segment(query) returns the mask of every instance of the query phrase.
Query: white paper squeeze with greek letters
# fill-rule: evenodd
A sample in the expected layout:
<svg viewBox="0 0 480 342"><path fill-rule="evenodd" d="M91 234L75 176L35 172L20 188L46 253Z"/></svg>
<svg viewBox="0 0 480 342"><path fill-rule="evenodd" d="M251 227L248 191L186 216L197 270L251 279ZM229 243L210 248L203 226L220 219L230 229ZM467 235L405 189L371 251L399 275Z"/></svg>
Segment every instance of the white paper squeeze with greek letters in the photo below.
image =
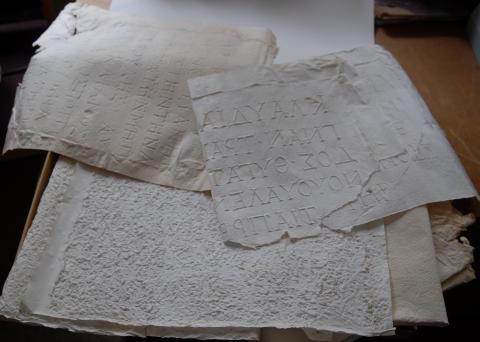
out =
<svg viewBox="0 0 480 342"><path fill-rule="evenodd" d="M318 235L325 228L347 231L358 225L431 202L476 196L476 192L453 150L417 92L402 69L388 52L377 45L324 56L295 64L240 70L197 78L189 82L215 203L225 241L252 247L273 243L288 234L292 239Z"/></svg>
<svg viewBox="0 0 480 342"><path fill-rule="evenodd" d="M97 7L76 3L67 5L52 25L38 40L39 50L33 57L22 83L18 88L4 151L21 148L50 150L94 166L146 181L191 190L208 190L209 188L186 79L243 66L270 64L276 53L275 37L269 29L248 27L238 28L189 22L167 22L157 19L137 17L103 10Z"/></svg>

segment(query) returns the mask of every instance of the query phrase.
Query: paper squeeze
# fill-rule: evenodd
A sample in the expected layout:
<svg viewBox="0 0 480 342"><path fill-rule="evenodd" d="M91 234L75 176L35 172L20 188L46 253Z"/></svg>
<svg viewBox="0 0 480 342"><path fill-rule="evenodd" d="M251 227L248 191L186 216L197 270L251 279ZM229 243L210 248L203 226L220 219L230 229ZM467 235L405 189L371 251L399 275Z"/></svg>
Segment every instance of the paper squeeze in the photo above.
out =
<svg viewBox="0 0 480 342"><path fill-rule="evenodd" d="M188 82L204 151L214 201L225 241L249 247L256 247L277 241L287 234L293 239L318 235L326 229L349 231L352 227L427 203L456 198L476 196L476 191L443 134L404 72L391 55L378 45L328 55L297 63L239 70L196 78Z"/></svg>
<svg viewBox="0 0 480 342"><path fill-rule="evenodd" d="M168 22L110 12L91 6L76 3L67 5L50 27L37 41L38 51L32 58L22 84L18 88L4 151L20 148L42 149L56 152L94 166L149 182L191 190L208 190L209 186L204 166L200 141L197 132L186 81L190 78L243 66L271 64L276 52L275 37L269 29L248 27L240 28L189 22Z"/></svg>
<svg viewBox="0 0 480 342"><path fill-rule="evenodd" d="M203 331L203 336L218 337L222 331L227 336L251 336L262 327L290 328L294 327L362 335L373 335L392 330L391 302L384 229L382 222L366 225L348 234L326 230L320 237L281 244L275 244L256 250L231 247L222 242L211 198L204 194L155 185L104 172L60 159L57 163L25 244L5 286L3 298L22 319L35 319L43 322L94 322L108 333L112 324L131 327L135 331L164 335ZM37 250L29 247L37 245L36 237L45 235L46 230L49 234L41 256ZM70 212L75 213L70 220L63 220L54 209L60 206L68 206ZM82 185L76 196L84 198L81 202L69 196L69 190ZM52 256L59 262L50 263L41 261ZM56 246L61 239L61 249ZM29 264L37 266L24 269Z"/></svg>

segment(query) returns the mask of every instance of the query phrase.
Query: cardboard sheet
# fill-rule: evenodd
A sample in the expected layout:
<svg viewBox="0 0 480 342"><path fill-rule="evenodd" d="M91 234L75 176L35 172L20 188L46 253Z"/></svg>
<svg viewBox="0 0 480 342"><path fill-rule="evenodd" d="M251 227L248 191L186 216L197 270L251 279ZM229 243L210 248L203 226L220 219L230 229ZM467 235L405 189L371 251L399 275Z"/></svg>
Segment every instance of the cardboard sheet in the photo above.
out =
<svg viewBox="0 0 480 342"><path fill-rule="evenodd" d="M198 20L225 25L258 26L271 28L278 40L279 53L275 63L284 63L374 43L374 19L373 0L271 0L229 0L223 1L201 0L112 0L111 10L148 16L155 16L162 19L179 20Z"/></svg>
<svg viewBox="0 0 480 342"><path fill-rule="evenodd" d="M32 59L23 81L18 90L6 140L4 151L19 148L42 149L56 152L94 166L146 181L191 190L205 190L209 188L186 81L190 77L198 76L242 66L270 64L276 53L275 37L270 30L262 28L237 28L189 22L168 22L110 12L91 6L74 3L67 6L51 26L36 42L40 47L39 51Z"/></svg>
<svg viewBox="0 0 480 342"><path fill-rule="evenodd" d="M391 55L379 46L358 48L297 63L228 72L197 78L189 81L215 204L225 241L249 247L256 247L277 241L287 234L294 239L318 235L326 229L348 231L355 226L431 202L476 196L476 191L443 134L406 75Z"/></svg>
<svg viewBox="0 0 480 342"><path fill-rule="evenodd" d="M30 233L5 287L3 300L14 299L20 294L23 315L47 321L69 320L77 322L94 322L98 328L109 332L110 324L125 325L138 329L165 331L210 328L308 327L312 329L368 335L378 334L392 329L390 295L384 229L382 224L371 224L346 234L326 230L320 237L270 246L255 251L226 246L221 240L212 200L203 194L154 185L71 164L61 159L57 164ZM38 258L37 251L29 248L37 242L27 242L39 232L51 229L48 245L36 269L29 275L23 274L22 261L30 260L30 253ZM71 213L60 216L50 209L60 205ZM59 184L69 185L59 192L50 193ZM72 174L68 180L61 174ZM18 284L19 276L24 282Z"/></svg>

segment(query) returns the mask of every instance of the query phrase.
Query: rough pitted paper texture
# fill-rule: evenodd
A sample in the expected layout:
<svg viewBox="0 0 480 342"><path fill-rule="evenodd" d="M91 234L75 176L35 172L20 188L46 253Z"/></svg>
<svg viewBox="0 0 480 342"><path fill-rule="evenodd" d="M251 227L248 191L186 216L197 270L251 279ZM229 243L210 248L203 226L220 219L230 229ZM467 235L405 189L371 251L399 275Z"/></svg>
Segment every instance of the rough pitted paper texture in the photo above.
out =
<svg viewBox="0 0 480 342"><path fill-rule="evenodd" d="M434 325L444 325L448 323L441 285L437 270L433 240L427 207L423 206L385 218L384 222L386 227L387 247L391 284L393 315L394 323L403 325L408 324L417 325L421 324Z"/></svg>
<svg viewBox="0 0 480 342"><path fill-rule="evenodd" d="M163 187L99 172L79 165L69 183L74 188L83 185L82 200L67 225L60 227L53 221L52 241L65 230L61 250L49 244L45 254L55 250L57 262L52 265L53 270L38 268L33 275L22 305L39 317L128 324L137 327L180 328L235 327L252 328L269 326L282 328L297 327L369 335L381 333L392 328L391 306L384 229L380 223L363 226L350 233L325 230L319 237L269 246L256 250L227 246L222 242L211 199L204 194ZM55 175L62 169L72 170L73 166L60 159L51 181L68 182ZM32 231L46 229L38 224L45 220L40 210ZM46 286L41 284L43 271L55 276L48 279ZM56 206L54 196L47 195L52 201L48 206Z"/></svg>
<svg viewBox="0 0 480 342"><path fill-rule="evenodd" d="M256 328L227 327L213 328L190 328L186 327L178 328L171 327L141 326L128 322L115 322L116 314L105 319L93 320L69 319L65 316L51 317L32 314L22 302L29 290L37 291L32 288L32 282L43 272L37 272L43 260L53 260L52 267L56 270L62 261L57 256L51 254L52 250L60 246L51 246L53 239L61 233L66 226L59 226L58 221L60 216L65 218L66 210L70 214L75 214L75 208L71 208L72 198L78 195L78 182L74 180L77 178L80 166L63 158L58 162L46 188L34 220L20 252L17 257L7 280L4 285L0 302L0 315L25 322L35 323L55 328L65 328L72 331L82 331L105 334L172 337L208 339L224 339L259 340L260 330ZM48 265L45 271L50 275L52 270ZM55 279L43 279L48 284ZM46 290L44 286L38 290ZM101 256L101 251L95 252ZM74 201L78 206L78 201Z"/></svg>
<svg viewBox="0 0 480 342"><path fill-rule="evenodd" d="M51 177L48 185L40 203L34 222L17 257L10 273L5 283L0 300L0 315L25 322L34 323L56 328L60 327L75 331L76 330L91 332L102 332L108 330L109 333L117 335L135 335L144 336L142 329L105 322L89 322L73 321L61 318L57 319L37 317L25 311L22 302L32 275L39 265L39 261L49 245L53 227L57 217L63 210L63 203L67 200L65 196L69 188L69 184L75 171L73 164L65 163L58 163Z"/></svg>
<svg viewBox="0 0 480 342"><path fill-rule="evenodd" d="M253 247L274 242L286 234L295 238L315 236L327 228L347 231L355 226L427 203L456 198L476 196L476 191L443 134L404 72L390 54L377 45L324 56L295 64L233 71L197 78L189 81L193 104L205 153L206 163L215 203L225 240Z"/></svg>
<svg viewBox="0 0 480 342"><path fill-rule="evenodd" d="M464 237L459 238L459 234L475 221L474 214L463 215L454 208L450 202L436 203L429 206L429 212L432 225L432 230L438 269L441 281L445 282L456 275L459 275L458 279L452 279L448 282L446 287L452 288L457 283L462 283L463 280L472 279L472 274L471 269L467 269L473 261L473 253L474 249L469 243L468 239Z"/></svg>
<svg viewBox="0 0 480 342"><path fill-rule="evenodd" d="M209 188L186 79L243 66L270 64L276 52L275 37L270 30L262 28L234 28L196 23L173 23L109 12L96 7L76 3L67 6L47 31L35 43L41 47L32 59L23 81L18 89L4 150L19 148L45 149L65 155L91 165L150 182L192 190L205 190Z"/></svg>

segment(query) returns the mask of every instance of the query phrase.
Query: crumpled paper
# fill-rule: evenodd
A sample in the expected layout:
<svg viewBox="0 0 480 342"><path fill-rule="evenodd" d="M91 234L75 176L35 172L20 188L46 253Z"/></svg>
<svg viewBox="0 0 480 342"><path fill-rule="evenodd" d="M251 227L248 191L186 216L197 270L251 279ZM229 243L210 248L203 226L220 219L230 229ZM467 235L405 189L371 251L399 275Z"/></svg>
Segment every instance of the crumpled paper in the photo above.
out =
<svg viewBox="0 0 480 342"><path fill-rule="evenodd" d="M467 267L473 262L473 248L466 237L459 237L460 233L475 222L475 216L472 214L463 215L453 207L450 202L444 202L440 203L435 203L428 206L432 228L433 238L437 262L437 267L441 281L446 283L445 287L449 288L475 278L475 274L472 269Z"/></svg>
<svg viewBox="0 0 480 342"><path fill-rule="evenodd" d="M269 30L262 28L239 28L188 22L166 22L156 19L131 16L103 10L96 7L76 3L67 5L50 27L35 43L40 48L32 58L22 83L18 88L3 152L18 148L42 149L56 152L91 165L149 182L191 190L208 190L209 186L204 166L201 145L196 128L186 81L189 78L243 66L270 64L277 51L274 34Z"/></svg>
<svg viewBox="0 0 480 342"><path fill-rule="evenodd" d="M363 335L379 334L392 329L390 292L384 230L382 223L358 228L350 233L326 231L319 237L276 244L255 250L227 246L219 238L218 224L211 199L204 194L164 187L117 176L60 159L56 166L28 236L4 288L1 311L15 317L58 322L95 322L99 330L109 331L109 326L104 327L104 323L130 327L147 333L153 329L213 328L238 327L246 328L273 327L282 328L295 327ZM38 248L37 235L43 236L43 254Z"/></svg>
<svg viewBox="0 0 480 342"><path fill-rule="evenodd" d="M277 241L286 235L294 239L318 235L326 229L348 231L355 226L432 202L476 196L476 191L447 140L403 70L389 53L379 46L366 46L297 63L269 67L244 69L201 77L188 81L204 151L214 201L225 241L249 247L256 247Z"/></svg>

